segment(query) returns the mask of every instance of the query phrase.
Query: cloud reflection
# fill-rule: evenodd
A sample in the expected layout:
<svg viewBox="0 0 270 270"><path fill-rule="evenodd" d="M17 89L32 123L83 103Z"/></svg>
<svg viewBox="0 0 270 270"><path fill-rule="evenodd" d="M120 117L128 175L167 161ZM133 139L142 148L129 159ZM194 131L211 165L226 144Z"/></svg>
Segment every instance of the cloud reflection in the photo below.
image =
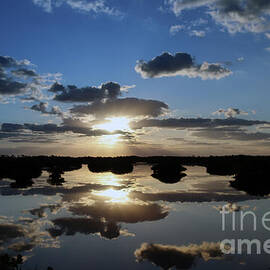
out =
<svg viewBox="0 0 270 270"><path fill-rule="evenodd" d="M220 243L215 243L204 242L200 245L193 244L186 246L179 246L167 245L155 244L143 243L140 248L135 251L134 254L138 262L141 262L146 260L151 262L157 266L161 267L164 269L170 269L174 267L176 269L191 269L197 262L200 258L206 261L213 259L221 259L223 255L220 249Z"/></svg>
<svg viewBox="0 0 270 270"><path fill-rule="evenodd" d="M128 203L109 203L102 201L97 201L90 205L86 205L78 203L73 205L69 209L73 214L83 216L81 215L90 216L96 218L104 218L108 221L120 222L129 223L134 223L148 221L152 221L159 220L164 218L168 215L168 211L163 207L157 204L150 204Z"/></svg>
<svg viewBox="0 0 270 270"><path fill-rule="evenodd" d="M84 218L78 218L66 217L64 218L60 218L53 220L54 227L48 229L48 231L52 237L55 237L63 235L73 236L77 233L85 234L86 235L99 233L102 236L108 239L112 239L116 238L120 236L120 230L121 226L113 222L105 222L100 219Z"/></svg>

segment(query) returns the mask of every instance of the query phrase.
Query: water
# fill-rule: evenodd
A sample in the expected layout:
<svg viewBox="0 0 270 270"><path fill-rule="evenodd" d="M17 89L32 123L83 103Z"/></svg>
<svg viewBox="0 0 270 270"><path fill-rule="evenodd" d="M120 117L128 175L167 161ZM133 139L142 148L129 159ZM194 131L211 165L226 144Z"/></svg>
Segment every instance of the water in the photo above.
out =
<svg viewBox="0 0 270 270"><path fill-rule="evenodd" d="M91 173L87 167L63 174L66 182L61 186L52 186L47 183L48 175L45 171L32 187L25 189L15 189L10 187L11 180L5 179L0 182L0 252L12 255L23 254L24 260L23 269L47 269L48 265L56 269L75 270L96 269L225 269L269 269L270 265L268 253L256 254L256 248L248 255L245 249L241 254L224 255L220 250L220 242L225 239L257 239L263 244L270 236L270 232L261 225L261 218L269 209L269 198L258 198L236 190L229 186L230 177L208 175L204 167L187 167L186 176L177 184L165 184L151 177L151 169L149 165L137 164L131 174L119 175L108 173ZM255 231L252 216L246 217L243 230L240 232L240 212L252 211L257 218ZM222 222L221 207L229 202L233 203L228 206L230 213L226 215L225 231L222 230ZM233 215L235 215L235 232L232 228Z"/></svg>

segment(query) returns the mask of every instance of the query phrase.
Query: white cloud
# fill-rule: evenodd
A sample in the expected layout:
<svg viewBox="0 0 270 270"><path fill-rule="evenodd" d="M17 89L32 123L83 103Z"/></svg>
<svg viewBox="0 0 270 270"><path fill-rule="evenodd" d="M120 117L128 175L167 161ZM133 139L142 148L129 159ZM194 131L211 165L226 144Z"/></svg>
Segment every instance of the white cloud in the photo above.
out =
<svg viewBox="0 0 270 270"><path fill-rule="evenodd" d="M174 35L185 28L183 25L172 25L170 28L170 34Z"/></svg>
<svg viewBox="0 0 270 270"><path fill-rule="evenodd" d="M240 57L238 58L237 59L238 62L242 62L246 59L244 57Z"/></svg>
<svg viewBox="0 0 270 270"><path fill-rule="evenodd" d="M225 28L228 32L232 33L243 32L251 32L258 33L265 32L270 30L270 24L269 20L270 10L270 1L244 0L235 0L231 1L217 0L165 0L165 4L168 5L172 12L177 16L181 14L183 10L193 9L200 8L206 8L206 14L209 14L215 22Z"/></svg>
<svg viewBox="0 0 270 270"><path fill-rule="evenodd" d="M93 1L81 0L33 0L33 3L38 6L42 7L45 11L49 13L53 11L54 8L58 8L62 6L64 4L68 5L69 7L75 10L83 12L96 13L94 14L102 13L114 16L120 16L124 15L121 12L114 8L110 7L107 5L105 0L97 0Z"/></svg>
<svg viewBox="0 0 270 270"><path fill-rule="evenodd" d="M45 11L49 13L52 12L52 4L51 0L33 0L33 3L38 6L42 7Z"/></svg>
<svg viewBox="0 0 270 270"><path fill-rule="evenodd" d="M192 30L190 33L190 36L194 36L202 38L205 37L206 34L205 31L196 30Z"/></svg>
<svg viewBox="0 0 270 270"><path fill-rule="evenodd" d="M265 35L269 40L270 38L270 33L265 33Z"/></svg>

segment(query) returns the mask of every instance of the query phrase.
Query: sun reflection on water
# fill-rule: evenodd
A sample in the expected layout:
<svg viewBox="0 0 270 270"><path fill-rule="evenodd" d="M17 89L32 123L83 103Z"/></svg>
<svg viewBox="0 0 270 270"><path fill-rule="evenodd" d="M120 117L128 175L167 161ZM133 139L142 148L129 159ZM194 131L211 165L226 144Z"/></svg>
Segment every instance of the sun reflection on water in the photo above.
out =
<svg viewBox="0 0 270 270"><path fill-rule="evenodd" d="M129 192L130 191L123 190L105 189L107 190L93 192L94 195L107 198L109 199L105 201L113 202L124 203L129 201L129 196L128 198Z"/></svg>

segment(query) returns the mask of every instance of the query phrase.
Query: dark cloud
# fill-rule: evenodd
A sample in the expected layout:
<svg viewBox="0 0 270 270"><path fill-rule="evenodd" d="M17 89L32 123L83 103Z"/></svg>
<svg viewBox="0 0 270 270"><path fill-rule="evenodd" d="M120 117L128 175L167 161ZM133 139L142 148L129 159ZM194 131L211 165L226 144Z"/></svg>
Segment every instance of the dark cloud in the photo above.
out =
<svg viewBox="0 0 270 270"><path fill-rule="evenodd" d="M143 243L140 248L135 251L134 254L137 260L137 261L141 262L146 260L164 269L173 269L171 268L180 269L191 269L196 263L196 259L201 258L205 261L212 259L222 259L223 255L220 248L220 244L218 243L203 242L201 245L193 244L186 246L175 246L169 245L153 244Z"/></svg>
<svg viewBox="0 0 270 270"><path fill-rule="evenodd" d="M62 200L65 202L75 202L88 195L94 190L95 191L100 191L108 189L114 189L116 188L115 186L96 184L86 184L84 185L67 188L63 186L38 186L30 187L27 189L15 189L11 187L10 186L10 182L7 183L7 185L0 186L0 194L4 196L9 196L18 195L29 196L36 195L53 196L59 194L62 196ZM120 189L125 188L124 186L120 186L118 187L117 188Z"/></svg>
<svg viewBox="0 0 270 270"><path fill-rule="evenodd" d="M104 218L108 221L118 222L133 223L148 221L152 221L159 220L165 218L169 213L158 204L144 204L144 205L132 203L123 204L121 203L114 203L114 204L102 202L96 202L92 205L88 205L78 204L70 207L69 210L73 213L77 215L83 215L90 216L96 218Z"/></svg>
<svg viewBox="0 0 270 270"><path fill-rule="evenodd" d="M26 88L27 84L25 83L18 82L11 79L12 78L8 78L2 79L0 77L0 95L16 95L24 93L26 90Z"/></svg>
<svg viewBox="0 0 270 270"><path fill-rule="evenodd" d="M171 73L173 74L183 69L187 69L193 66L193 61L192 57L188 54L184 53L176 53L174 56L166 52L161 55L156 57L150 61L148 62L140 61L136 67L136 71L140 73L145 77L157 77L166 73L170 74Z"/></svg>
<svg viewBox="0 0 270 270"><path fill-rule="evenodd" d="M10 245L9 245L8 249L12 250L16 252L21 252L30 251L37 245L33 242L28 242L21 241L14 243Z"/></svg>
<svg viewBox="0 0 270 270"><path fill-rule="evenodd" d="M134 121L130 123L130 127L134 129L139 129L144 127L148 127L171 128L176 129L189 128L212 127L233 126L252 126L261 124L265 124L269 123L265 121L253 120L248 120L235 118L221 119L194 118L178 118L180 119L172 118L167 119L146 119L138 121Z"/></svg>
<svg viewBox="0 0 270 270"><path fill-rule="evenodd" d="M40 102L39 104L36 104L30 107L31 110L37 111L43 113L41 114L54 115L63 116L63 112L61 110L58 106L53 106L49 112L48 109L48 103L44 102Z"/></svg>
<svg viewBox="0 0 270 270"><path fill-rule="evenodd" d="M141 74L142 78L153 78L175 76L187 76L191 78L199 77L203 79L220 79L224 77L229 76L232 72L218 63L209 63L205 62L199 65L195 63L193 58L187 53L177 53L173 55L167 52L166 52L159 56L158 56L147 62L143 61L144 60L139 61L135 67L136 72Z"/></svg>
<svg viewBox="0 0 270 270"><path fill-rule="evenodd" d="M24 60L18 61L11 57L7 56L0 56L0 67L5 68L18 68L29 65L31 63L27 60Z"/></svg>
<svg viewBox="0 0 270 270"><path fill-rule="evenodd" d="M216 22L226 28L230 33L243 32L247 31L252 32L264 32L270 29L269 17L270 7L270 2L267 0L170 0L165 2L169 4L169 5L172 10L176 15L180 15L181 12L186 9L192 9L202 7L208 7L208 12Z"/></svg>
<svg viewBox="0 0 270 270"><path fill-rule="evenodd" d="M255 200L260 198L257 196L252 196L244 194L235 193L231 191L227 193L225 189L224 189L219 192L209 192L206 190L199 190L195 192L175 191L163 192L149 193L145 193L137 191L132 192L130 195L131 198L136 199L147 202L155 202L159 201L172 202L211 202L213 201L218 202L225 201L236 202L240 201Z"/></svg>
<svg viewBox="0 0 270 270"><path fill-rule="evenodd" d="M18 238L20 237L24 237L26 233L25 232L22 227L22 226L9 223L7 224L0 224L0 244L3 240L3 242L8 241L12 239Z"/></svg>
<svg viewBox="0 0 270 270"><path fill-rule="evenodd" d="M209 139L220 140L230 140L245 141L249 141L270 140L270 133L256 132L248 132L237 127L233 129L231 128L210 128L202 129L192 132L192 135L197 137L201 137Z"/></svg>
<svg viewBox="0 0 270 270"><path fill-rule="evenodd" d="M117 134L123 133L121 131L117 131L112 133L108 131L104 130L93 129L86 123L84 123L77 119L72 119L74 120L68 119L64 119L62 124L58 125L50 123L46 124L33 124L29 123L21 124L3 123L0 131L5 132L17 132L16 136L18 136L20 132L26 131L29 130L36 133L47 134L59 134L69 132L80 134L88 136L97 136Z"/></svg>
<svg viewBox="0 0 270 270"><path fill-rule="evenodd" d="M27 68L31 63L27 60L18 61L10 57L4 56L0 56L0 96L11 96L20 95L22 100L28 100L24 95L37 96L37 95L42 96L42 89L47 87L48 77L54 76L54 74L49 74L42 76L38 75L35 71ZM9 101L9 97L5 97L5 102Z"/></svg>
<svg viewBox="0 0 270 270"><path fill-rule="evenodd" d="M88 86L90 87L77 88L76 86L72 85L65 87L62 85L58 84L54 84L49 91L53 92L57 92L57 94L54 99L55 100L61 102L92 102L97 100L101 100L107 98L116 98L121 95L121 87L118 83L112 82L107 82L98 87Z"/></svg>
<svg viewBox="0 0 270 270"><path fill-rule="evenodd" d="M22 130L24 127L24 125L18 124L7 123L3 123L1 127L1 131L4 132L15 132L19 130Z"/></svg>
<svg viewBox="0 0 270 270"><path fill-rule="evenodd" d="M116 238L120 236L120 226L115 223L102 221L101 219L85 218L77 218L68 217L64 218L59 218L52 221L55 227L48 229L49 233L54 237L62 235L74 236L77 233L86 234L86 235L99 233L103 237L110 239Z"/></svg>
<svg viewBox="0 0 270 270"><path fill-rule="evenodd" d="M97 117L102 117L123 116L133 117L140 116L149 116L156 117L162 115L164 111L168 109L168 105L163 102L154 100L147 100L135 98L126 98L122 99L118 99L108 100L104 102L99 101L85 106L76 106L71 109L71 113L82 115L93 115Z"/></svg>
<svg viewBox="0 0 270 270"><path fill-rule="evenodd" d="M11 250L17 252L21 252L33 250L32 249L37 246L46 247L55 246L55 243L49 239L48 240L47 234L41 231L41 227L42 223L38 221L31 220L23 218L18 220L24 224L16 224L10 223L0 224L0 244L3 248L3 250Z"/></svg>
<svg viewBox="0 0 270 270"><path fill-rule="evenodd" d="M42 102L38 103L40 104L36 104L29 108L32 110L37 111L38 111L42 113L46 113L48 105L48 103Z"/></svg>
<svg viewBox="0 0 270 270"><path fill-rule="evenodd" d="M63 92L65 91L65 87L62 85L56 82L55 82L48 91L55 93L59 92Z"/></svg>
<svg viewBox="0 0 270 270"><path fill-rule="evenodd" d="M0 79L4 79L6 75L6 74L5 70L1 67L0 68Z"/></svg>
<svg viewBox="0 0 270 270"><path fill-rule="evenodd" d="M18 143L54 143L58 142L57 138L49 137L44 135L38 134L23 133L15 131L16 132L0 132L0 140L3 139L8 139L9 142Z"/></svg>
<svg viewBox="0 0 270 270"><path fill-rule="evenodd" d="M230 108L226 109L219 109L218 111L214 112L213 111L213 115L224 115L226 117L234 117L238 115L248 115L248 112L243 111L237 108Z"/></svg>
<svg viewBox="0 0 270 270"><path fill-rule="evenodd" d="M52 213L56 213L57 211L61 206L62 205L57 204L55 205L42 205L38 208L32 209L24 212L29 212L31 214L40 218L45 217L46 217L46 209L49 209Z"/></svg>
<svg viewBox="0 0 270 270"><path fill-rule="evenodd" d="M25 68L21 68L16 70L11 71L12 74L18 77L36 77L39 75L33 70L29 70Z"/></svg>

